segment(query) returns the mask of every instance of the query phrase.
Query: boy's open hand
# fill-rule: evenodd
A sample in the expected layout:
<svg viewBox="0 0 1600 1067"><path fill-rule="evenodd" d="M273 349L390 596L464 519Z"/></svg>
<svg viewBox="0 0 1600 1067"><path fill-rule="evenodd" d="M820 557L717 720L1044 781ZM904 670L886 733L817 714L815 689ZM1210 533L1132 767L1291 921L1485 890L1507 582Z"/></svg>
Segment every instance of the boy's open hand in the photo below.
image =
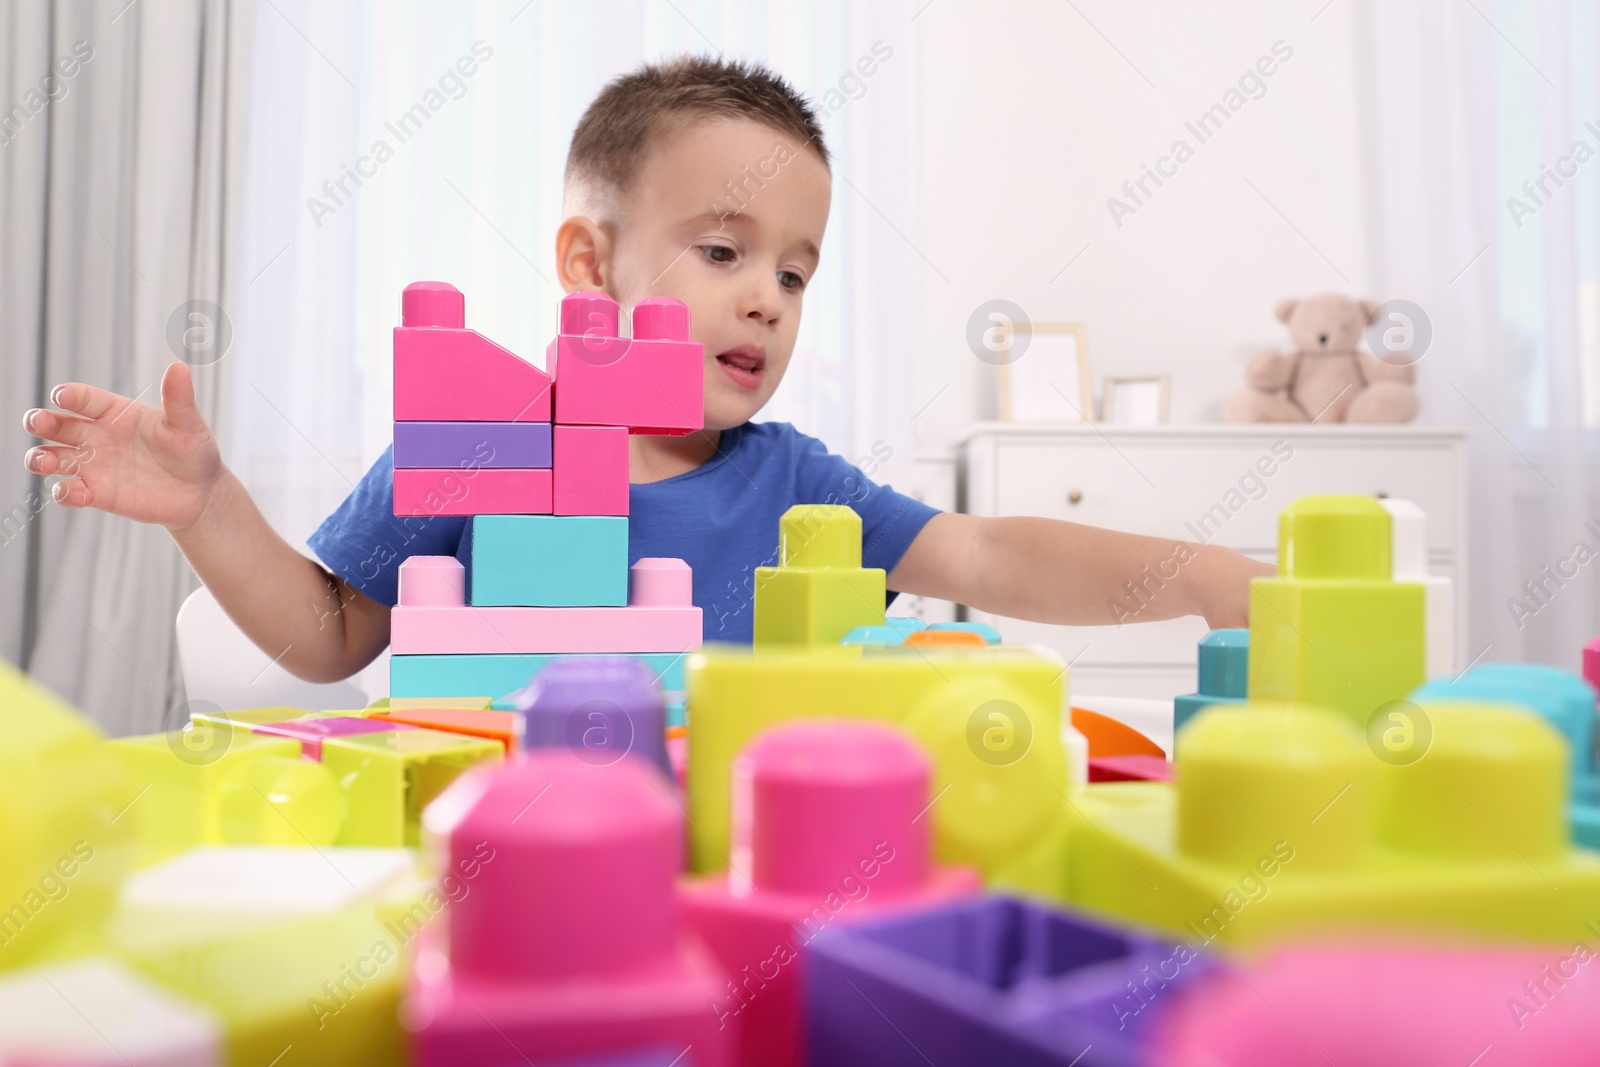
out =
<svg viewBox="0 0 1600 1067"><path fill-rule="evenodd" d="M219 448L196 405L191 370L186 363L173 362L161 380L161 407L140 403L102 389L78 383L63 384L52 390L51 399L63 412L32 408L24 417L25 431L54 444L29 449L24 466L33 473L65 476L52 488L55 501L65 507L91 507L142 522L159 524L177 532L198 522L224 469Z"/></svg>

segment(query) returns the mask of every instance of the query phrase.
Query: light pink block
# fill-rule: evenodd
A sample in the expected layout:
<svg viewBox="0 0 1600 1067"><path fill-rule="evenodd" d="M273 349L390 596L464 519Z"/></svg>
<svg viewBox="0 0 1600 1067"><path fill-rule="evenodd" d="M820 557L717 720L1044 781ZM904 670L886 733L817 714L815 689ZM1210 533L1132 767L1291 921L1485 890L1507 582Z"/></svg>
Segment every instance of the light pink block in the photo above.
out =
<svg viewBox="0 0 1600 1067"><path fill-rule="evenodd" d="M542 370L464 326L464 296L454 287L442 282L418 282L406 287L402 295L402 326L394 330L394 416L397 421L476 421L549 422L552 410L550 377Z"/></svg>
<svg viewBox="0 0 1600 1067"><path fill-rule="evenodd" d="M633 606L692 606L692 570L685 561L675 558L644 557L635 562L630 569L629 604Z"/></svg>
<svg viewBox="0 0 1600 1067"><path fill-rule="evenodd" d="M704 415L704 359L702 346L690 340L688 309L680 301L659 297L648 298L634 307L632 339L618 337L618 306L608 295L596 292L569 293L561 303L561 332L547 349L547 365L555 382L554 421L559 424L624 426L634 433L679 436L702 429Z"/></svg>
<svg viewBox="0 0 1600 1067"><path fill-rule="evenodd" d="M703 624L701 608L691 606L651 607L442 607L400 605L391 610L391 651L395 654L675 653L696 649L702 644Z"/></svg>
<svg viewBox="0 0 1600 1067"><path fill-rule="evenodd" d="M473 470L419 468L394 470L394 514L408 516L503 514L552 514L553 480L551 469L481 468Z"/></svg>
<svg viewBox="0 0 1600 1067"><path fill-rule="evenodd" d="M629 513L628 429L621 426L582 426L558 425L553 428L554 515L599 515L624 516Z"/></svg>
<svg viewBox="0 0 1600 1067"><path fill-rule="evenodd" d="M400 566L398 584L398 603L402 605L447 607L465 605L465 569L461 561L454 556L436 556L416 555L406 559Z"/></svg>

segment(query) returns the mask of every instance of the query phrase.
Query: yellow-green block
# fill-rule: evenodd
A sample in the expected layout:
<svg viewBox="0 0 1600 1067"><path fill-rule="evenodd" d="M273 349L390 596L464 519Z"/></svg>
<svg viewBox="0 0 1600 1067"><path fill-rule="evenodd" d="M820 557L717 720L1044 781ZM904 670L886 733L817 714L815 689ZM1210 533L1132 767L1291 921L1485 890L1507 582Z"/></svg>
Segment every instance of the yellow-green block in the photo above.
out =
<svg viewBox="0 0 1600 1067"><path fill-rule="evenodd" d="M241 922L236 928L219 930L214 924L162 923L116 927L114 948L128 963L175 992L207 1005L222 1016L226 1028L228 1061L232 1065L347 1064L400 1065L405 1059L398 1012L410 963L408 944L369 902L315 915Z"/></svg>
<svg viewBox="0 0 1600 1067"><path fill-rule="evenodd" d="M1250 592L1249 693L1251 700L1296 702L1341 709L1363 728L1377 710L1388 702L1403 699L1425 680L1425 590L1421 584L1392 581L1392 519L1373 497L1328 496L1297 499L1280 517L1278 577L1253 579Z"/></svg>
<svg viewBox="0 0 1600 1067"><path fill-rule="evenodd" d="M882 626L885 618L886 578L884 570L861 568L862 527L859 517L850 507L830 505L795 505L785 512L780 522L779 566L756 568L753 642L757 645L836 645L851 630L859 626Z"/></svg>
<svg viewBox="0 0 1600 1067"><path fill-rule="evenodd" d="M1403 755L1369 742L1347 717L1328 709L1283 705L1215 706L1189 724L1177 758L1177 783L1132 782L1091 785L1075 801L1062 895L1068 902L1109 918L1172 932L1196 948L1213 943L1232 948L1266 948L1302 938L1352 934L1576 942L1600 912L1600 854L1570 846L1564 814L1567 759L1563 737L1542 720L1508 705L1422 702L1415 710L1418 743Z"/></svg>
<svg viewBox="0 0 1600 1067"><path fill-rule="evenodd" d="M1067 672L1061 661L1046 651L1014 645L957 650L846 647L814 648L711 646L688 659L688 704L695 710L688 736L688 810L694 869L707 872L725 867L729 850L731 770L734 759L761 730L796 720L831 717L877 720L898 725L931 756L934 769L929 811L938 859L944 862L971 865L990 873L1005 866L1049 832L1062 818L1067 769L1060 734Z"/></svg>
<svg viewBox="0 0 1600 1067"><path fill-rule="evenodd" d="M321 765L333 773L345 795L347 818L336 844L358 846L419 846L421 813L428 803L465 770L477 764L501 762L505 749L498 741L425 729L410 729L324 739Z"/></svg>
<svg viewBox="0 0 1600 1067"><path fill-rule="evenodd" d="M130 828L117 817L127 792L119 765L103 750L97 730L74 710L0 660L0 972L77 952L95 945L119 883L132 862Z"/></svg>
<svg viewBox="0 0 1600 1067"><path fill-rule="evenodd" d="M274 844L323 846L335 843L345 819L345 802L335 777L321 764L302 759L300 742L198 721L185 730L113 740L104 746L121 766L125 781L121 800L123 816L140 847L139 864L151 863L200 844Z"/></svg>

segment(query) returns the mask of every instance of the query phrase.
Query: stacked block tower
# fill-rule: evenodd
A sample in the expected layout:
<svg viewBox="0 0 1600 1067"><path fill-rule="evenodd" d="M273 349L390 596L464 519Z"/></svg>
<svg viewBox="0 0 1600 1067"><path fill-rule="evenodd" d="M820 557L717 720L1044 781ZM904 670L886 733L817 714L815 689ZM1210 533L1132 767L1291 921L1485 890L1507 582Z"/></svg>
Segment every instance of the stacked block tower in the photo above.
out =
<svg viewBox="0 0 1600 1067"><path fill-rule="evenodd" d="M470 515L468 558L413 556L401 566L399 601L391 616L391 692L395 698L502 697L525 684L555 656L569 654L637 654L651 667L670 701L683 689L681 656L702 643L702 611L693 606L690 568L680 559L641 559L629 568L628 434L685 435L703 426L703 359L701 346L690 340L688 308L670 298L648 298L634 307L632 338L619 337L619 305L603 292L577 292L562 299L559 333L547 351L548 374L465 327L464 296L445 282L417 282L402 295L402 325L395 330L395 514L402 517Z"/></svg>

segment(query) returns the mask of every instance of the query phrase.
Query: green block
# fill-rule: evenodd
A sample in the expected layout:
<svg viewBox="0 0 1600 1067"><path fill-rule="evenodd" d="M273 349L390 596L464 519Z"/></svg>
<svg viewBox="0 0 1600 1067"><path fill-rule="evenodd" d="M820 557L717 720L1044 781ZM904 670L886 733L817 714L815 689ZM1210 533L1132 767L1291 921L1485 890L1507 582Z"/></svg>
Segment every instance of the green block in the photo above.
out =
<svg viewBox="0 0 1600 1067"><path fill-rule="evenodd" d="M536 673L561 654L498 654L450 655L444 654L391 656L390 689L392 697L458 697L466 695L487 695L497 700L526 686ZM662 690L679 691L685 689L685 653L653 653L633 655L652 669ZM514 710L508 702L501 710Z"/></svg>
<svg viewBox="0 0 1600 1067"><path fill-rule="evenodd" d="M475 764L501 761L505 751L499 741L426 729L415 729L327 738L322 745L322 764L336 776L344 792L347 813L343 832L335 844L352 846L417 847L419 843L421 810L464 771Z"/></svg>
<svg viewBox="0 0 1600 1067"><path fill-rule="evenodd" d="M1341 709L1363 728L1375 711L1387 702L1404 699L1425 680L1425 593L1422 584L1392 581L1390 514L1374 498L1325 496L1303 498L1289 506L1281 516L1278 577L1254 579L1251 585L1248 684L1251 701L1284 701Z"/></svg>
<svg viewBox="0 0 1600 1067"><path fill-rule="evenodd" d="M779 566L756 568L753 641L757 645L837 645L852 629L885 626L886 574L882 569L861 568L861 521L849 507L825 505L796 505L785 512L781 519Z"/></svg>
<svg viewBox="0 0 1600 1067"><path fill-rule="evenodd" d="M470 603L479 606L626 606L628 601L628 519L621 516L479 515L471 522Z"/></svg>

